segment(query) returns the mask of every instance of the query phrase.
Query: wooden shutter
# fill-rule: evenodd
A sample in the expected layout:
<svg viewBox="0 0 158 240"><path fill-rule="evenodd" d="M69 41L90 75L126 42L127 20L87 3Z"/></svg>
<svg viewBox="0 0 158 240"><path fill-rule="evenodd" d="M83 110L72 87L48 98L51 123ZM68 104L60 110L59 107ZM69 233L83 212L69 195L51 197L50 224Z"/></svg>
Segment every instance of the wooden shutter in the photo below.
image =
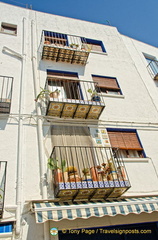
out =
<svg viewBox="0 0 158 240"><path fill-rule="evenodd" d="M55 72L47 71L47 73L48 79L50 77L58 79L62 79L60 78L65 79L78 79L78 75L75 73L70 73L62 72L64 73L60 72Z"/></svg>
<svg viewBox="0 0 158 240"><path fill-rule="evenodd" d="M87 43L87 44L92 51L103 52L101 45L97 44Z"/></svg>
<svg viewBox="0 0 158 240"><path fill-rule="evenodd" d="M84 127L68 126L53 126L52 129L52 141L54 146L92 146L92 140L88 127Z"/></svg>
<svg viewBox="0 0 158 240"><path fill-rule="evenodd" d="M135 132L108 132L109 137L110 141L112 147L128 150L143 150L140 144L136 134Z"/></svg>
<svg viewBox="0 0 158 240"><path fill-rule="evenodd" d="M93 80L93 81L97 82L99 87L101 87L109 89L118 89L119 91L120 87L119 89L117 82L115 78L102 77L96 76L92 76Z"/></svg>

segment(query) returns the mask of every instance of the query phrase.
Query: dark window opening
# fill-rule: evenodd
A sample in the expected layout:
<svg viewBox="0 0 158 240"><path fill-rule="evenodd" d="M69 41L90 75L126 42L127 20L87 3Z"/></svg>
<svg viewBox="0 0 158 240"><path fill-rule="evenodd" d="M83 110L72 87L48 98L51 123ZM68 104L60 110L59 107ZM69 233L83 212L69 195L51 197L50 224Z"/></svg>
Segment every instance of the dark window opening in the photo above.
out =
<svg viewBox="0 0 158 240"><path fill-rule="evenodd" d="M1 26L1 31L8 34L12 34L16 35L17 33L17 26L12 24L4 23L2 23Z"/></svg>
<svg viewBox="0 0 158 240"><path fill-rule="evenodd" d="M68 41L67 36L66 34L56 33L54 32L44 31L44 40L45 42L43 43L49 44L53 44L57 46L64 46L68 45Z"/></svg>

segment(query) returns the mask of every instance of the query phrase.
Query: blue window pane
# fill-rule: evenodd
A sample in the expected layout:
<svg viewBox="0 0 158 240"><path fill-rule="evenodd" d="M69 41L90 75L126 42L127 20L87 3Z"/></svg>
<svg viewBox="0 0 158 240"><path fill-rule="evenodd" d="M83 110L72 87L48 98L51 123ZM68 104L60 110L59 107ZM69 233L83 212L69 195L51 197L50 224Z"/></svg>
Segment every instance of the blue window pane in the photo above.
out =
<svg viewBox="0 0 158 240"><path fill-rule="evenodd" d="M12 232L12 228L13 228L12 224L8 223L4 224L0 224L0 233L5 233Z"/></svg>

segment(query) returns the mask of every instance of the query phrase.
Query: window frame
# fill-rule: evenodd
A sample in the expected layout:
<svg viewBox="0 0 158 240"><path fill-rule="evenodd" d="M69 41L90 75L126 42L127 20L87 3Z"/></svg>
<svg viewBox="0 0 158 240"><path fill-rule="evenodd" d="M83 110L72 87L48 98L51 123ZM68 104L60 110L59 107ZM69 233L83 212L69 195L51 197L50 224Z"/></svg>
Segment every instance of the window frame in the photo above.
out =
<svg viewBox="0 0 158 240"><path fill-rule="evenodd" d="M106 50L102 41L101 40L97 40L88 38L81 38L82 43L88 45L89 46L90 45L91 52L104 53L106 53ZM92 44L92 46L95 45L100 46L102 51L93 50L91 47Z"/></svg>
<svg viewBox="0 0 158 240"><path fill-rule="evenodd" d="M69 46L68 39L68 38L67 34L60 33L48 31L46 30L44 30L44 40L45 42L49 41L51 43L49 44L54 44L58 46Z"/></svg>
<svg viewBox="0 0 158 240"><path fill-rule="evenodd" d="M93 78L107 79L105 80L110 79L115 80L115 84L117 85L117 88L107 87L101 86L98 84L99 89L100 87L100 92L103 94L109 95L114 96L112 95L118 96L123 95L122 92L121 88L120 87L116 77L103 76L99 75L91 74L93 75L91 75L94 82L96 82L98 81ZM102 91L102 89L105 89L105 91Z"/></svg>
<svg viewBox="0 0 158 240"><path fill-rule="evenodd" d="M143 54L143 55L147 63L147 67L148 71L154 80L158 80L158 60L155 56L144 53Z"/></svg>
<svg viewBox="0 0 158 240"><path fill-rule="evenodd" d="M17 35L17 25L12 24L3 22L1 24L1 33L2 33L15 36ZM10 29L10 32L5 31L5 30L9 29L8 30Z"/></svg>
<svg viewBox="0 0 158 240"><path fill-rule="evenodd" d="M124 158L129 158L127 159L131 158L131 159L135 158L139 159L143 158L147 158L147 156L146 155L143 147L138 134L136 129L126 129L118 128L120 129L116 128L108 128L106 129L108 134L109 140L110 142L109 132L120 132L125 133L123 132L131 133L135 133L140 146L142 149L143 150L133 149L119 149L120 155ZM123 156L123 151L125 155L126 153L126 156ZM137 151L138 156L134 156L136 154ZM134 155L132 156L130 155ZM111 142L110 143L111 145Z"/></svg>
<svg viewBox="0 0 158 240"><path fill-rule="evenodd" d="M59 87L61 87L63 93L64 99L79 99L76 97L80 96L83 101L84 99L81 87L79 80L78 73L76 72L63 71L57 70L53 70L47 69L47 80L50 76L51 78L51 72L52 74L52 78L54 78L54 83L55 82L57 83L54 85L55 89L57 87L58 89L58 80L55 80L55 79L59 79L59 83L60 83ZM74 91L71 92L71 95L70 93L70 89L68 90L65 89L66 85L64 83L65 81L70 82L69 88L73 87L73 83L74 85ZM69 98L69 96L74 96L74 98ZM54 86L48 84L48 86L49 86L53 87ZM50 82L48 79L48 83ZM77 90L76 92L76 88L77 86Z"/></svg>

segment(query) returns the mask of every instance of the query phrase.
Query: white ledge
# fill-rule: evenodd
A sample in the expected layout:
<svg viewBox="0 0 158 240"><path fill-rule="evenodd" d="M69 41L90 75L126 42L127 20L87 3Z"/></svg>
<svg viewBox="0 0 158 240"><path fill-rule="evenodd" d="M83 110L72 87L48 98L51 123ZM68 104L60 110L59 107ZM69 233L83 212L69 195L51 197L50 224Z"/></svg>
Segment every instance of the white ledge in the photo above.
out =
<svg viewBox="0 0 158 240"><path fill-rule="evenodd" d="M9 33L1 31L0 32L0 33L8 35L17 36L17 34L13 33Z"/></svg>
<svg viewBox="0 0 158 240"><path fill-rule="evenodd" d="M122 99L126 97L124 95L120 95L110 94L103 94L102 92L102 97L106 97L117 98L122 98Z"/></svg>
<svg viewBox="0 0 158 240"><path fill-rule="evenodd" d="M4 238L8 237L7 238L9 237L12 237L12 232L9 232L5 233L0 233L0 238L4 237L2 238L6 237ZM13 238L11 238L11 239L12 239Z"/></svg>
<svg viewBox="0 0 158 240"><path fill-rule="evenodd" d="M91 49L90 53L98 54L105 55L109 55L105 52L93 51Z"/></svg>
<svg viewBox="0 0 158 240"><path fill-rule="evenodd" d="M144 163L149 162L149 158L123 158L123 161L126 162L137 162Z"/></svg>

